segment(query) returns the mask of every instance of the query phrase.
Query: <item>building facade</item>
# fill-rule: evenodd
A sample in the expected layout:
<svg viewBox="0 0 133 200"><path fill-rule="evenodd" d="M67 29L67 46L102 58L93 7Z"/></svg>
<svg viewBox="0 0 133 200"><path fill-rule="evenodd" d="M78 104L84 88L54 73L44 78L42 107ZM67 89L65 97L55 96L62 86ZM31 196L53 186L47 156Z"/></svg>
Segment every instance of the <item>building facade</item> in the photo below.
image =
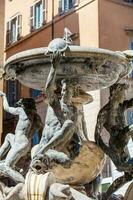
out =
<svg viewBox="0 0 133 200"><path fill-rule="evenodd" d="M5 19L6 23L5 29L6 35L6 50L5 48L6 59L12 55L21 51L33 48L43 47L48 45L53 38L62 37L63 33L65 27L69 28L73 35L73 43L79 45L88 46L99 47L98 17L98 1L82 0L35 0L30 0L28 1L24 0L22 5L18 0L6 1L6 15ZM8 80L6 88L6 92L9 97L10 104L13 105L13 100L14 102L20 97L28 96L30 95L34 97L39 93L24 86L19 87L18 84ZM100 91L95 91L94 97L96 100L92 108L96 112L92 115L94 120L96 123L96 115L100 107ZM43 117L45 114L41 113L42 109L40 109L43 104L37 102L41 102L41 98L36 98L39 112ZM9 120L7 125L5 120L5 132L7 132L7 128L9 123ZM90 127L90 131L92 128L94 133L94 124L93 127ZM17 90L17 94L13 92ZM10 117L8 115L8 120ZM13 123L11 120L11 124Z"/></svg>
<svg viewBox="0 0 133 200"><path fill-rule="evenodd" d="M73 34L73 43L79 45L85 46L105 48L116 51L128 49L132 48L133 44L133 1L129 0L29 0L25 0L21 3L17 0L5 0L5 31L6 35L5 40L6 40L5 47L5 59L6 59L18 52L29 49L47 46L52 39L63 36L63 29L67 26ZM96 91L92 92L95 101L85 107L85 117L87 124L89 139L94 139L93 137L97 114L101 106L103 106L108 100L107 90L100 91ZM6 85L6 92L12 105L20 97L25 97L32 96L36 98L39 112L41 112L41 106L43 106L42 100L38 91L32 90L21 85L17 82L8 81ZM10 116L5 116L5 123L9 117ZM7 132L7 125L4 131ZM132 116L132 112L130 112L130 116ZM41 113L42 117L45 114ZM12 127L12 120L11 125Z"/></svg>

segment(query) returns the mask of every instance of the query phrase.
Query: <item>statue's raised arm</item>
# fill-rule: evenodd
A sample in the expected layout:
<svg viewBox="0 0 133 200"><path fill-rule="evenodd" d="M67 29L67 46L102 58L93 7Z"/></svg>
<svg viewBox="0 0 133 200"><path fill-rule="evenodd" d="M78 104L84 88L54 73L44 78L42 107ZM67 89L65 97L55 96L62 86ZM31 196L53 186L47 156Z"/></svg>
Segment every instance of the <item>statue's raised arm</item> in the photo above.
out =
<svg viewBox="0 0 133 200"><path fill-rule="evenodd" d="M3 100L3 102L4 110L10 113L11 114L20 116L17 125L15 129L15 134L11 133L8 133L5 138L4 142L0 148L0 160L1 158L0 167L0 174L1 172L4 176L8 176L16 182L24 182L24 178L19 172L14 170L14 168L16 164L20 159L21 158L27 155L31 148L31 140L33 135L36 130L40 130L38 129L41 128L41 121L39 117L38 116L34 100L30 98L25 98L21 99L17 102L17 106L16 108L12 107L9 106L7 99L6 94L2 92L0 92L0 96L2 96ZM4 158L2 157L6 156L5 160L2 160Z"/></svg>
<svg viewBox="0 0 133 200"><path fill-rule="evenodd" d="M17 107L18 108L10 107L7 99L6 94L1 91L0 90L0 95L3 99L3 106L5 111L11 114L15 115L19 115L21 111L21 109Z"/></svg>

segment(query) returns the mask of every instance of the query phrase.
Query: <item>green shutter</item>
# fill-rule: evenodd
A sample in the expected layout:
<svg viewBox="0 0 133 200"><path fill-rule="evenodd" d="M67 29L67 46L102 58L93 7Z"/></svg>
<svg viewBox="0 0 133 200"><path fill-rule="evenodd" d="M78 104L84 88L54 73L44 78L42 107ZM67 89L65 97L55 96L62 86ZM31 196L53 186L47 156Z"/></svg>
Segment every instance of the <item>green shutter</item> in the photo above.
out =
<svg viewBox="0 0 133 200"><path fill-rule="evenodd" d="M48 8L47 10L48 3L48 0L42 0L43 10L43 24L45 24L47 20L47 12Z"/></svg>
<svg viewBox="0 0 133 200"><path fill-rule="evenodd" d="M59 0L59 5L58 10L59 14L61 14L63 10L62 9L62 0Z"/></svg>
<svg viewBox="0 0 133 200"><path fill-rule="evenodd" d="M10 28L11 22L9 21L7 22L6 31L6 46L8 46L10 44L11 40L11 32Z"/></svg>
<svg viewBox="0 0 133 200"><path fill-rule="evenodd" d="M22 15L18 15L17 18L17 39L19 40L21 36L22 30Z"/></svg>
<svg viewBox="0 0 133 200"><path fill-rule="evenodd" d="M30 9L30 31L33 31L34 29L34 6L31 6Z"/></svg>

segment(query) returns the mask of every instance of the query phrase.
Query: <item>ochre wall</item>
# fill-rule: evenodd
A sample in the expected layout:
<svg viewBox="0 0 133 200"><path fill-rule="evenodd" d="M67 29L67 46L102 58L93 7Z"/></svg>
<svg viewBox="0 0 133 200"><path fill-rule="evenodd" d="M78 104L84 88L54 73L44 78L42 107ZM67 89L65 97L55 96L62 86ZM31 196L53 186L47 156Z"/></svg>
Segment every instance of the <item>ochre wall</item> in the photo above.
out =
<svg viewBox="0 0 133 200"><path fill-rule="evenodd" d="M126 5L128 4L116 3L115 4L115 0L114 1L108 0L99 0L99 45L100 47L109 49L114 50L124 50L129 48L129 45L132 35L126 34L128 33L124 30L127 28L132 29L133 31L133 5L131 6ZM117 0L117 2L122 2L121 0L119 1Z"/></svg>
<svg viewBox="0 0 133 200"><path fill-rule="evenodd" d="M54 12L55 16L54 23L54 37L62 37L63 35L63 31L64 27L68 27L73 33L77 33L78 36L74 39L74 43L77 44L85 45L94 46L98 47L99 42L98 39L99 38L98 33L98 1L96 0L90 1L92 0L81 0L79 1L79 5L72 10L61 16L59 16L58 11L58 3L57 5L58 0L55 0L54 3ZM28 1L24 0L22 5L20 7L20 5L17 0L10 2L6 0L6 21L8 21L11 17L12 16L18 12L22 13L22 39L19 41L9 46L6 50L6 56L7 58L16 53L25 50L38 47L47 46L50 41L52 38L52 34L51 19L52 15L51 10L52 4L51 6L52 0L48 0L48 23L43 27L38 30L37 30L32 33L30 33L29 21L29 11L30 7L32 4L33 0Z"/></svg>

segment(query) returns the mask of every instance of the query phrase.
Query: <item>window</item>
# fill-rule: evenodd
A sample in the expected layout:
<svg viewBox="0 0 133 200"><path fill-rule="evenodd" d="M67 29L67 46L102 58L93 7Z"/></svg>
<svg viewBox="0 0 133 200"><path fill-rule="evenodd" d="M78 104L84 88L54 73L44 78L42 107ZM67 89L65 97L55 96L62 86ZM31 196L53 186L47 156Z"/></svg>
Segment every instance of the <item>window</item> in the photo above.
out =
<svg viewBox="0 0 133 200"><path fill-rule="evenodd" d="M31 89L31 97L36 98L41 96L41 91L36 89Z"/></svg>
<svg viewBox="0 0 133 200"><path fill-rule="evenodd" d="M15 17L11 22L11 38L12 42L17 41L17 17Z"/></svg>
<svg viewBox="0 0 133 200"><path fill-rule="evenodd" d="M34 4L30 9L30 30L33 31L34 29L38 29L39 28L45 23L46 19L46 3L45 1L47 0L41 0L43 1L39 1Z"/></svg>
<svg viewBox="0 0 133 200"><path fill-rule="evenodd" d="M43 21L42 7L42 3L38 2L40 3L36 4L35 9L35 27L38 28L42 25Z"/></svg>
<svg viewBox="0 0 133 200"><path fill-rule="evenodd" d="M12 43L20 39L21 34L22 16L19 14L17 15L11 19L11 20L7 22L7 29L6 38L6 42L7 46Z"/></svg>
<svg viewBox="0 0 133 200"><path fill-rule="evenodd" d="M7 97L9 105L9 106L13 106L13 107L15 106L17 101L19 100L20 96L20 83L16 80L17 81L8 80L6 83L6 89ZM8 119L13 118L13 115L10 114L6 112L5 118Z"/></svg>
<svg viewBox="0 0 133 200"><path fill-rule="evenodd" d="M59 13L63 13L68 11L72 8L78 5L78 0L59 0Z"/></svg>

